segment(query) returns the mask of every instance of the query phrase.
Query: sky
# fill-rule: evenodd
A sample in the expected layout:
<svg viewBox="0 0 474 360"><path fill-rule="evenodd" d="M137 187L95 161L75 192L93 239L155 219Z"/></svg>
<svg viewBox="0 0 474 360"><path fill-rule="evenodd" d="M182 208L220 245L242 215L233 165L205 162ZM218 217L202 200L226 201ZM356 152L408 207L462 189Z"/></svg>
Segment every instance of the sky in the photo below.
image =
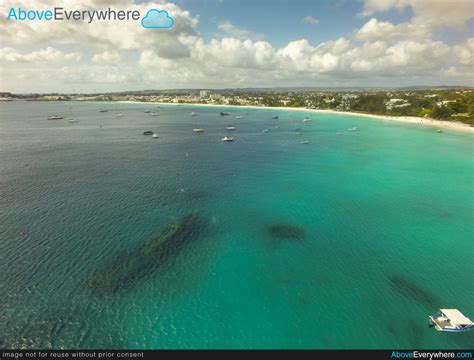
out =
<svg viewBox="0 0 474 360"><path fill-rule="evenodd" d="M128 0L29 0L3 0L0 7L0 90L18 93L45 92L83 93L152 89L274 87L406 86L421 85L459 85L474 86L474 6L472 0L225 0L182 0L166 1ZM56 6L69 10L138 10L143 18L149 9L165 10L174 21L172 28L142 28L140 20L76 21L15 20L6 18L12 8L40 12Z"/></svg>

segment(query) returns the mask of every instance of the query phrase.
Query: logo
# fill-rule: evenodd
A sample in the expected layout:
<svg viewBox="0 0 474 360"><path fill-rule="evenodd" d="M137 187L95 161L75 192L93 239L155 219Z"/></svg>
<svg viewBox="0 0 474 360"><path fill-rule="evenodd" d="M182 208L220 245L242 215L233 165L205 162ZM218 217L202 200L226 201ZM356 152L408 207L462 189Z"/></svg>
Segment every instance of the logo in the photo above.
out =
<svg viewBox="0 0 474 360"><path fill-rule="evenodd" d="M174 23L174 19L170 16L166 10L151 9L147 11L146 15L142 17L140 11L136 10L116 10L109 8L105 10L69 10L62 7L55 7L50 9L46 9L39 10L35 9L13 8L13 7L8 10L7 21L81 21L89 23L104 21L139 21L142 27L148 29L169 29L173 27Z"/></svg>
<svg viewBox="0 0 474 360"><path fill-rule="evenodd" d="M146 16L141 19L141 25L145 28L170 28L174 25L174 21L172 17L164 10L160 10L152 9L147 12Z"/></svg>

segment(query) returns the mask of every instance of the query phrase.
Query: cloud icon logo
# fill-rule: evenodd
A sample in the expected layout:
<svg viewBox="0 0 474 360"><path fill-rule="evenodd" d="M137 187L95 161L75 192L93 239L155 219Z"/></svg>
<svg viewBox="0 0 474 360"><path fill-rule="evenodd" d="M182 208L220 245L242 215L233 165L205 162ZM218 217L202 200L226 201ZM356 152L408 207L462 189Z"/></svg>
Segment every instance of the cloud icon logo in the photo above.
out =
<svg viewBox="0 0 474 360"><path fill-rule="evenodd" d="M167 11L163 10L152 9L147 12L146 16L141 19L141 25L145 28L172 28L174 22L173 18L169 15Z"/></svg>

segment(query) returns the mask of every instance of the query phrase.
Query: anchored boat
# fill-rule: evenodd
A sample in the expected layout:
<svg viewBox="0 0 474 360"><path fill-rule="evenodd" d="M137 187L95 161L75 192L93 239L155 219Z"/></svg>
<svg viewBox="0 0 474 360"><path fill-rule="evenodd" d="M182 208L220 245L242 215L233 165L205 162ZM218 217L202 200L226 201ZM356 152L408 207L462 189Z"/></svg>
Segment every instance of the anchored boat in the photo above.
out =
<svg viewBox="0 0 474 360"><path fill-rule="evenodd" d="M470 319L465 316L457 309L439 309L437 314L429 317L429 322L430 326L435 327L436 331L457 332L461 332L470 330L474 328L474 322Z"/></svg>
<svg viewBox="0 0 474 360"><path fill-rule="evenodd" d="M60 120L65 118L63 116L55 115L50 115L52 116L48 116L48 120Z"/></svg>

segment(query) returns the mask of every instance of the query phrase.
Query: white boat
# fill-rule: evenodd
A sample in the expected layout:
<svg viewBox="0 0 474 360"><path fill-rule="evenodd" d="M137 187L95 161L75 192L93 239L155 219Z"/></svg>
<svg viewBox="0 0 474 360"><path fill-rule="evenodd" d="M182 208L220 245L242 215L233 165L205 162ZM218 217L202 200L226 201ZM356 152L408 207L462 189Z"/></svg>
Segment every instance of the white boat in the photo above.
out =
<svg viewBox="0 0 474 360"><path fill-rule="evenodd" d="M240 115L239 115L235 117L237 118L235 119L241 119L244 117Z"/></svg>
<svg viewBox="0 0 474 360"><path fill-rule="evenodd" d="M350 131L360 131L360 129L356 127L352 127L352 128L347 129Z"/></svg>
<svg viewBox="0 0 474 360"><path fill-rule="evenodd" d="M232 142L234 139L233 138L229 136L226 136L220 140L224 141L222 142Z"/></svg>
<svg viewBox="0 0 474 360"><path fill-rule="evenodd" d="M159 138L159 136L155 133L151 136L154 138Z"/></svg>
<svg viewBox="0 0 474 360"><path fill-rule="evenodd" d="M153 116L157 116L160 115L156 112L153 112L149 115Z"/></svg>
<svg viewBox="0 0 474 360"><path fill-rule="evenodd" d="M196 116L199 114L195 112L191 112L190 115L191 116Z"/></svg>
<svg viewBox="0 0 474 360"><path fill-rule="evenodd" d="M195 128L194 127L193 132L200 133L204 132L204 129L200 128Z"/></svg>
<svg viewBox="0 0 474 360"><path fill-rule="evenodd" d="M310 142L306 140L304 141L302 141L301 144L307 144Z"/></svg>
<svg viewBox="0 0 474 360"><path fill-rule="evenodd" d="M263 131L262 129L262 133L267 133L270 131L268 129L264 129Z"/></svg>
<svg viewBox="0 0 474 360"><path fill-rule="evenodd" d="M65 118L63 116L55 115L51 115L50 117L49 115L47 119L50 120L60 120Z"/></svg>
<svg viewBox="0 0 474 360"><path fill-rule="evenodd" d="M302 121L306 123L313 121L312 120L312 119L308 117L307 117Z"/></svg>
<svg viewBox="0 0 474 360"><path fill-rule="evenodd" d="M470 319L463 315L459 310L455 309L439 309L437 314L429 317L429 322L430 326L435 327L436 331L457 332L461 332L470 330L474 328L474 322Z"/></svg>
<svg viewBox="0 0 474 360"><path fill-rule="evenodd" d="M232 125L230 125L225 128L228 130L235 130L236 128Z"/></svg>
<svg viewBox="0 0 474 360"><path fill-rule="evenodd" d="M124 115L120 113L116 113L115 115L114 113L114 117L121 117Z"/></svg>

